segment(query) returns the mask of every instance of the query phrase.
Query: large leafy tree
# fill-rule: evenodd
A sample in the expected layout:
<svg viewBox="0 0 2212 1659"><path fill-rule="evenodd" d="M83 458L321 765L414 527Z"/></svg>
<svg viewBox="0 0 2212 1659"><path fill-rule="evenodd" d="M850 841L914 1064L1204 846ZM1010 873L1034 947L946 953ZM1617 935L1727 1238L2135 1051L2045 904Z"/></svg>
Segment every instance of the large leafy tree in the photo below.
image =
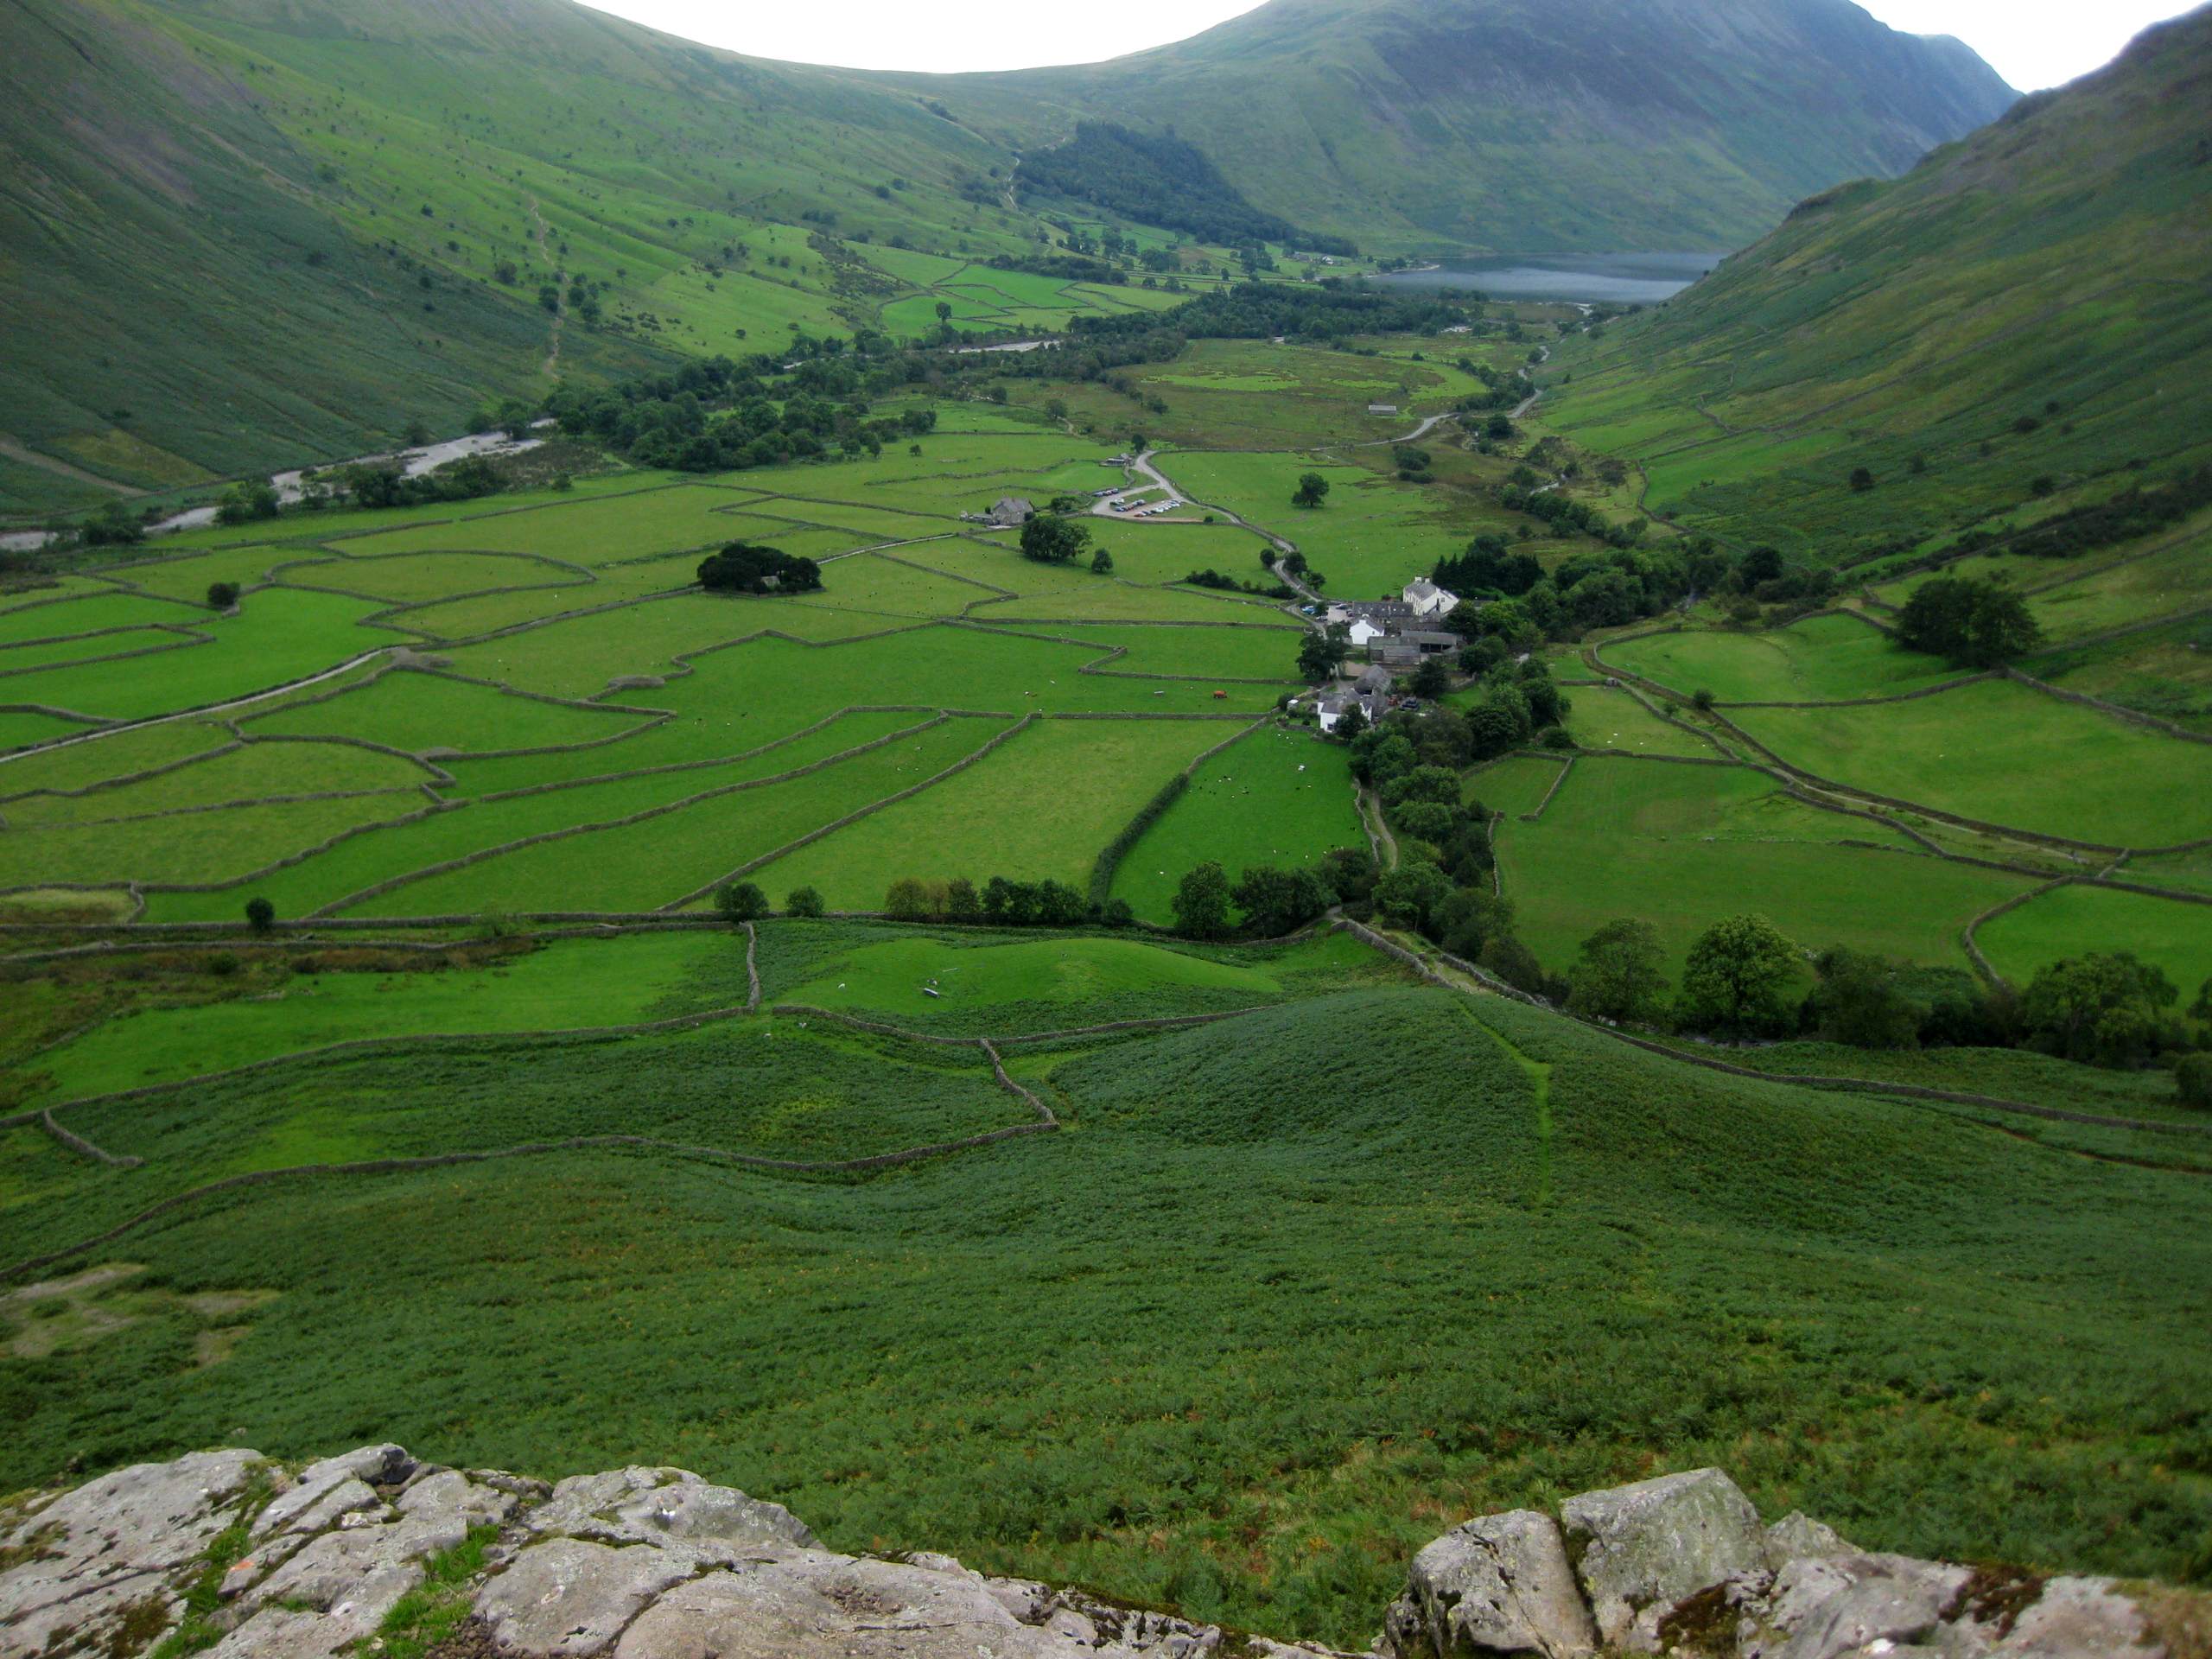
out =
<svg viewBox="0 0 2212 1659"><path fill-rule="evenodd" d="M1172 903L1178 931L1188 937L1204 939L1220 938L1229 931L1230 882L1218 862L1209 861L1194 868L1182 878Z"/></svg>
<svg viewBox="0 0 2212 1659"><path fill-rule="evenodd" d="M1311 869L1285 869L1270 866L1249 867L1231 890L1230 898L1243 913L1249 931L1263 938L1279 938L1291 933L1323 913L1335 900L1334 892L1318 873Z"/></svg>
<svg viewBox="0 0 2212 1659"><path fill-rule="evenodd" d="M1909 599L1897 621L1897 638L1910 648L1947 658L1959 665L1986 669L1999 666L2035 649L2043 641L2040 627L2018 594L1996 582L1975 579L1938 577L1922 585Z"/></svg>
<svg viewBox="0 0 2212 1659"><path fill-rule="evenodd" d="M1090 528L1078 520L1046 513L1034 514L1024 523L1020 536L1020 550L1025 557L1040 563L1064 564L1071 562L1090 547Z"/></svg>
<svg viewBox="0 0 2212 1659"><path fill-rule="evenodd" d="M1580 1014L1624 1023L1648 1023L1656 1020L1663 1011L1669 986L1664 956L1656 930L1649 923L1632 917L1610 922L1584 940L1577 960L1569 972L1569 1009Z"/></svg>
<svg viewBox="0 0 2212 1659"><path fill-rule="evenodd" d="M1791 1026L1794 996L1803 970L1802 950L1762 915L1744 914L1718 921L1697 938L1689 952L1677 1005L1678 1020L1687 1027L1734 1038L1776 1035Z"/></svg>
<svg viewBox="0 0 2212 1659"><path fill-rule="evenodd" d="M1310 471L1301 474L1293 498L1293 505L1301 508L1313 509L1319 507L1331 490L1330 481L1321 474Z"/></svg>
<svg viewBox="0 0 2212 1659"><path fill-rule="evenodd" d="M2089 954L2050 964L2037 973L2022 1000L2021 1025L2037 1046L2069 1059L2107 1065L2126 1065L2151 1057L2178 1030L2168 1012L2178 999L2178 992L2161 969L2126 951Z"/></svg>

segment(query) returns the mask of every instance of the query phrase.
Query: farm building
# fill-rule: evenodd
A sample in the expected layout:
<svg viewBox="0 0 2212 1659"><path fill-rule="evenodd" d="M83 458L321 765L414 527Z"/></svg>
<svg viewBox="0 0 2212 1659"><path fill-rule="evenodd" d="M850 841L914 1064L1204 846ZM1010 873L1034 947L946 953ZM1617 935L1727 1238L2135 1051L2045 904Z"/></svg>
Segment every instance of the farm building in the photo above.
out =
<svg viewBox="0 0 2212 1659"><path fill-rule="evenodd" d="M1398 406L1392 404L1374 403L1369 405L1368 411L1370 416L1395 416L1399 412Z"/></svg>
<svg viewBox="0 0 2212 1659"><path fill-rule="evenodd" d="M1401 630L1373 642L1367 648L1370 662L1392 667L1414 666L1427 658L1454 652L1465 643L1458 634L1432 630Z"/></svg>
<svg viewBox="0 0 2212 1659"><path fill-rule="evenodd" d="M1355 709L1359 711L1368 724L1373 724L1381 718L1386 709L1385 698L1380 694L1323 696L1317 706L1319 728L1325 734L1333 732L1340 721Z"/></svg>
<svg viewBox="0 0 2212 1659"><path fill-rule="evenodd" d="M1425 579L1418 579L1405 587L1401 596L1415 618L1424 620L1440 618L1450 613L1459 602L1458 596Z"/></svg>
<svg viewBox="0 0 2212 1659"><path fill-rule="evenodd" d="M1027 499L1009 497L1001 499L994 505L987 516L991 524L1004 527L1017 527L1027 523L1036 513L1033 505Z"/></svg>

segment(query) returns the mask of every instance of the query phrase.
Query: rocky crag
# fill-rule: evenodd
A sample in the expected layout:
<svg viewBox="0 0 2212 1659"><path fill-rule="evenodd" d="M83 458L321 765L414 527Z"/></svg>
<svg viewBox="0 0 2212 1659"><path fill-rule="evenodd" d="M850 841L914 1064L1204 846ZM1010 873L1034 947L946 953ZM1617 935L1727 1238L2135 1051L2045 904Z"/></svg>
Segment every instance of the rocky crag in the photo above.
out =
<svg viewBox="0 0 2212 1659"><path fill-rule="evenodd" d="M263 1659L387 1654L432 1659L1347 1659L1326 1649L1249 1637L1027 1581L987 1578L941 1554L887 1560L836 1553L785 1509L676 1469L634 1467L549 1484L499 1471L442 1469L385 1444L288 1470L249 1450L223 1450L122 1469L68 1491L33 1494L0 1509L0 1655L123 1659L153 1652ZM1421 1550L1373 1650L1383 1659L1567 1659L1618 1652L1736 1656L1738 1659L2197 1659L2212 1599L2094 1578L2044 1578L1861 1551L1802 1515L1767 1526L1726 1475L1708 1469L1580 1496L1554 1516L1528 1510L1471 1519Z"/></svg>

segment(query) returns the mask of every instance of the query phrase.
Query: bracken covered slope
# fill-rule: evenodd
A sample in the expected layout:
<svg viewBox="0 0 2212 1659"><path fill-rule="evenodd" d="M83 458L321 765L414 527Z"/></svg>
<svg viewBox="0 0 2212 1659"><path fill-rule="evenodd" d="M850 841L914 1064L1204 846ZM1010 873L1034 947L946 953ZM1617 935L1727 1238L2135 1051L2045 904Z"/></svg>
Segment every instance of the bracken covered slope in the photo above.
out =
<svg viewBox="0 0 2212 1659"><path fill-rule="evenodd" d="M2212 95L2212 7L2146 33L2108 70L2018 105L2009 116L1892 182L1859 181L1805 200L1776 232L1661 308L1559 354L1547 415L1594 446L1636 455L1647 468L1650 505L1694 525L1839 556L1916 540L2047 493L2111 488L2113 474L2152 480L2205 459L2212 419L2212 148L2203 116ZM1872 474L1872 489L1847 489L1859 467Z"/></svg>

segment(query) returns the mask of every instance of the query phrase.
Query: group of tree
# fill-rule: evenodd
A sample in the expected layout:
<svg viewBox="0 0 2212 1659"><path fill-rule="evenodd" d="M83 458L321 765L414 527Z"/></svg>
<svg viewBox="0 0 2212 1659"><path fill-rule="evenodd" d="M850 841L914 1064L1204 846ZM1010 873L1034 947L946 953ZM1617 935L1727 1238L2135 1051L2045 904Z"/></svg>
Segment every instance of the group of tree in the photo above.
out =
<svg viewBox="0 0 2212 1659"><path fill-rule="evenodd" d="M1208 243L1242 247L1295 241L1301 249L1351 257L1357 250L1347 240L1298 231L1287 221L1255 207L1232 187L1198 149L1171 134L1144 134L1111 122L1081 121L1071 137L1053 148L1025 154L1015 181L1021 191L1092 202L1125 218L1181 231Z"/></svg>
<svg viewBox="0 0 2212 1659"><path fill-rule="evenodd" d="M1033 883L993 875L979 888L964 876L939 880L903 876L889 884L884 905L885 913L894 921L1012 927L1070 927L1088 925L1122 927L1131 925L1134 917L1125 900L1109 899L1094 906L1079 890L1049 878Z"/></svg>
<svg viewBox="0 0 2212 1659"><path fill-rule="evenodd" d="M1343 899L1338 876L1363 855L1342 849L1327 855L1317 867L1287 868L1264 865L1249 866L1233 883L1219 862L1205 861L1182 876L1171 904L1176 931L1192 939L1218 940L1239 931L1254 938L1277 938L1296 932Z"/></svg>
<svg viewBox="0 0 2212 1659"><path fill-rule="evenodd" d="M1670 982L1658 932L1649 923L1634 918L1613 920L1585 939L1567 977L1566 1007L1587 1018L1737 1041L1809 1039L1875 1051L1942 1046L2023 1047L2075 1062L2118 1069L2164 1064L2176 1072L2178 1093L2188 1104L2212 1105L2212 980L2187 1011L2179 1009L2179 992L2162 970L2127 952L2093 952L2048 964L2018 995L1955 969L1922 967L1840 944L1811 954L1759 914L1743 914L1718 920L1699 935L1688 952L1679 988Z"/></svg>
<svg viewBox="0 0 2212 1659"><path fill-rule="evenodd" d="M1080 518L1051 512L1034 513L1022 524L1019 545L1023 557L1044 564L1069 564L1090 550L1091 527ZM1111 569L1110 557L1102 548L1096 556L1106 561L1103 567L1092 562L1102 575Z"/></svg>
<svg viewBox="0 0 2212 1659"><path fill-rule="evenodd" d="M705 559L697 569L697 581L708 591L781 594L819 591L823 586L819 565L812 559L787 554L772 547L738 541L728 544Z"/></svg>
<svg viewBox="0 0 2212 1659"><path fill-rule="evenodd" d="M1995 581L1961 577L1936 577L1917 587L1898 614L1895 638L1908 648L1944 657L1958 665L1983 669L1998 667L2036 649L2043 640L2040 627L2019 594Z"/></svg>
<svg viewBox="0 0 2212 1659"><path fill-rule="evenodd" d="M769 897L758 884L748 881L730 881L721 886L715 891L715 907L723 918L735 925L763 919L772 913ZM825 904L818 890L808 885L793 889L787 896L784 914L793 918L821 918L825 912Z"/></svg>

